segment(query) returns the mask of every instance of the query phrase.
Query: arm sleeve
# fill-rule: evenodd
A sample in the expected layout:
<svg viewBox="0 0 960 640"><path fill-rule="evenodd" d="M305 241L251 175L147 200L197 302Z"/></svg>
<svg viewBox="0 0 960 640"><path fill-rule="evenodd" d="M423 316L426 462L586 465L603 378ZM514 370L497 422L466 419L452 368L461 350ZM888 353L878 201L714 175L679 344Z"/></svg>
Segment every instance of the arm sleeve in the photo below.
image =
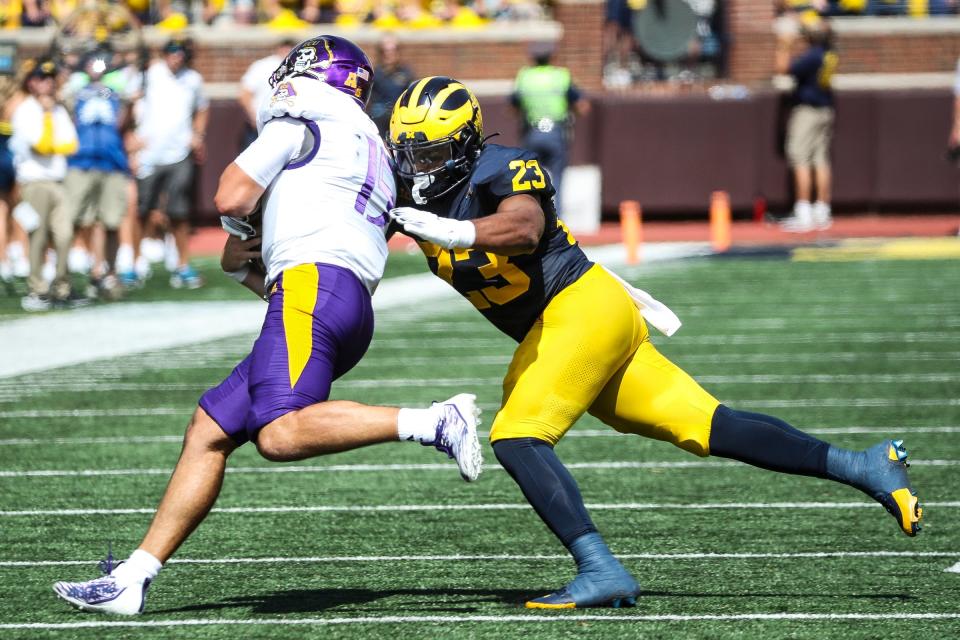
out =
<svg viewBox="0 0 960 640"><path fill-rule="evenodd" d="M252 93L258 88L259 84L266 81L266 77L261 77L260 66L257 62L253 62L248 68L242 77L241 82L242 88Z"/></svg>
<svg viewBox="0 0 960 640"><path fill-rule="evenodd" d="M206 95L203 88L203 82L202 77L198 74L196 74L195 103L195 111L201 111L207 109L209 106L209 100Z"/></svg>
<svg viewBox="0 0 960 640"><path fill-rule="evenodd" d="M954 94L956 97L960 98L960 60L958 60L957 68L955 73Z"/></svg>
<svg viewBox="0 0 960 640"><path fill-rule="evenodd" d="M252 179L266 189L288 163L298 155L303 144L306 127L302 122L292 118L275 118L266 123L257 139L243 152L236 158L235 163Z"/></svg>
<svg viewBox="0 0 960 640"><path fill-rule="evenodd" d="M58 105L54 111L53 116L55 132L53 148L53 153L60 155L71 155L76 153L78 146L78 139L76 130L68 112L63 106Z"/></svg>

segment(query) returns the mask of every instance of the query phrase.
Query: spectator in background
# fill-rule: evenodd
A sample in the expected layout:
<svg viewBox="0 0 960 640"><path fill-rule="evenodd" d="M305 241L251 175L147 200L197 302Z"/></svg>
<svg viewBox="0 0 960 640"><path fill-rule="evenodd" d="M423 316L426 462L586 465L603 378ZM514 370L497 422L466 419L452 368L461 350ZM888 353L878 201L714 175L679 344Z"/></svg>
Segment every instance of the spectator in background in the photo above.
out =
<svg viewBox="0 0 960 640"><path fill-rule="evenodd" d="M954 100L952 125L948 140L948 147L955 160L960 158L960 59L958 59L953 88Z"/></svg>
<svg viewBox="0 0 960 640"><path fill-rule="evenodd" d="M603 31L603 41L604 65L603 72L604 84L609 88L622 88L628 86L632 80L632 74L628 67L631 53L636 46L632 26L633 12L627 0L606 0L606 10Z"/></svg>
<svg viewBox="0 0 960 640"><path fill-rule="evenodd" d="M521 114L522 124L522 146L538 155L542 164L547 171L556 190L555 203L558 214L562 216L561 199L562 174L567 164L568 147L572 137L574 115L587 115L591 106L573 82L568 68L550 65L554 49L553 43L534 43L529 50L534 65L520 69L517 75L511 101Z"/></svg>
<svg viewBox="0 0 960 640"><path fill-rule="evenodd" d="M25 81L28 95L15 110L12 117L13 134L10 142L22 201L20 221L29 233L30 275L28 279L29 294L20 301L27 312L50 309L54 302L76 306L84 301L72 291L67 273L67 256L73 237L73 221L64 202L63 180L67 169L66 157L77 150L77 134L67 110L57 102L55 79L59 70L52 60L42 60L30 71ZM56 252L56 274L51 286L42 278L42 270L49 237Z"/></svg>
<svg viewBox="0 0 960 640"><path fill-rule="evenodd" d="M48 0L22 0L22 12L20 16L20 26L27 27L44 27L50 18L50 10Z"/></svg>
<svg viewBox="0 0 960 640"><path fill-rule="evenodd" d="M246 148L257 136L256 121L259 105L273 92L268 81L271 76L292 48L298 43L290 38L286 38L277 43L272 53L251 63L241 79L241 90L238 100L243 108L246 118L241 150Z"/></svg>
<svg viewBox="0 0 960 640"><path fill-rule="evenodd" d="M369 104L367 110L382 136L386 136L388 132L391 113L395 102L415 77L410 67L402 63L399 53L398 42L395 36L391 34L385 34L379 43L377 63L374 72L374 83Z"/></svg>
<svg viewBox="0 0 960 640"><path fill-rule="evenodd" d="M960 159L960 59L958 59L953 89L954 99L952 125L948 140L948 156L950 160L956 164ZM958 229L958 235L960 235L960 229Z"/></svg>
<svg viewBox="0 0 960 640"><path fill-rule="evenodd" d="M265 17L267 26L275 29L286 30L304 27L311 23L326 22L332 22L334 18L334 6L332 1L312 0L261 0L261 10Z"/></svg>
<svg viewBox="0 0 960 640"><path fill-rule="evenodd" d="M158 208L164 212L162 223L172 229L178 254L177 265L170 278L170 285L175 288L197 288L203 285L202 279L189 264L190 215L195 162L202 163L205 158L205 135L208 118L208 101L203 92L203 80L200 74L189 67L192 46L188 41L174 38L164 46L162 58L154 62L147 70L139 124L137 130L139 141L138 196L138 211L142 220Z"/></svg>
<svg viewBox="0 0 960 640"><path fill-rule="evenodd" d="M800 33L805 42L804 50L791 60L795 37L785 32L780 35L775 60L778 73L788 73L794 78L793 106L787 123L786 142L786 154L793 173L795 190L795 203L792 214L781 223L786 231L798 232L829 228L832 223L831 200L832 174L829 156L834 124L834 102L831 81L839 59L833 48L831 32L828 23L815 14L808 14L803 17ZM810 204L816 186L816 201Z"/></svg>
<svg viewBox="0 0 960 640"><path fill-rule="evenodd" d="M2 75L0 79L0 280L7 284L15 276L24 277L30 272L24 249L27 243L23 232L10 216L16 175L13 160L13 153L9 146L12 129L10 120L13 112L24 97L20 89L23 80L12 76Z"/></svg>
<svg viewBox="0 0 960 640"><path fill-rule="evenodd" d="M78 152L68 160L69 170L64 184L70 216L87 237L91 237L94 224L100 222L105 232L105 246L95 248L91 274L91 284L96 290L97 295L106 299L114 299L120 296L120 288L116 277L115 268L118 245L118 229L126 211L127 197L128 164L122 134L128 115L126 106L118 93L103 78L112 65L113 55L109 49L99 48L87 55L83 65L87 83L76 92L73 112L79 140Z"/></svg>

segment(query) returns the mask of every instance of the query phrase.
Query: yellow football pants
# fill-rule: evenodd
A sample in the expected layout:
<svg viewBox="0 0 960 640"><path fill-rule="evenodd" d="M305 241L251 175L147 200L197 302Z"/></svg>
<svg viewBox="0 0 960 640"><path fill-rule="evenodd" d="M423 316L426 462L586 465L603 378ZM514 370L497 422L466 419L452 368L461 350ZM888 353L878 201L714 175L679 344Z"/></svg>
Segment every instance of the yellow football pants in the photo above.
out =
<svg viewBox="0 0 960 640"><path fill-rule="evenodd" d="M556 296L517 348L503 383L502 407L492 425L491 442L508 438L533 437L555 444L586 410L618 431L663 440L701 456L708 456L711 419L719 403L687 374L660 354L650 342L646 324L624 287L598 264Z"/></svg>

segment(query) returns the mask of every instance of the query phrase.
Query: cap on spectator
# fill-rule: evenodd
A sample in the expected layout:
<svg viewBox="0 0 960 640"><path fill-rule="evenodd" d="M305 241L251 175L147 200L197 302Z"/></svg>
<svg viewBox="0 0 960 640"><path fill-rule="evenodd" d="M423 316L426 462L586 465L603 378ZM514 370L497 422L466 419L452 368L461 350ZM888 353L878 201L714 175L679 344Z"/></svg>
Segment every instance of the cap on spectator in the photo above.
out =
<svg viewBox="0 0 960 640"><path fill-rule="evenodd" d="M546 41L536 41L531 43L528 48L528 55L533 59L538 61L547 60L555 53L555 43Z"/></svg>
<svg viewBox="0 0 960 640"><path fill-rule="evenodd" d="M181 38L173 38L166 42L163 48L163 52L167 54L176 53L180 52L181 53L187 54L189 49L188 41Z"/></svg>
<svg viewBox="0 0 960 640"><path fill-rule="evenodd" d="M30 68L27 74L27 78L46 77L55 77L58 72L58 68L55 62L51 59L41 59L37 60L27 61L29 65L32 61L32 68Z"/></svg>

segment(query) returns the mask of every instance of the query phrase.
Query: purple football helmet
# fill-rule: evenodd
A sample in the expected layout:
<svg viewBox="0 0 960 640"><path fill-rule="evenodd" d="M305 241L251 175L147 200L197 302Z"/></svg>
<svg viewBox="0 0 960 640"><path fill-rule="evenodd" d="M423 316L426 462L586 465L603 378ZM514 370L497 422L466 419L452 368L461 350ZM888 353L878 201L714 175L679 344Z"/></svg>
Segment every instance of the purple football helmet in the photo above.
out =
<svg viewBox="0 0 960 640"><path fill-rule="evenodd" d="M373 82L373 68L366 54L356 45L345 38L329 35L319 35L304 41L292 49L280 65L274 72L269 80L271 87L275 87L283 80L301 76L319 80L348 95L364 109L369 99Z"/></svg>

